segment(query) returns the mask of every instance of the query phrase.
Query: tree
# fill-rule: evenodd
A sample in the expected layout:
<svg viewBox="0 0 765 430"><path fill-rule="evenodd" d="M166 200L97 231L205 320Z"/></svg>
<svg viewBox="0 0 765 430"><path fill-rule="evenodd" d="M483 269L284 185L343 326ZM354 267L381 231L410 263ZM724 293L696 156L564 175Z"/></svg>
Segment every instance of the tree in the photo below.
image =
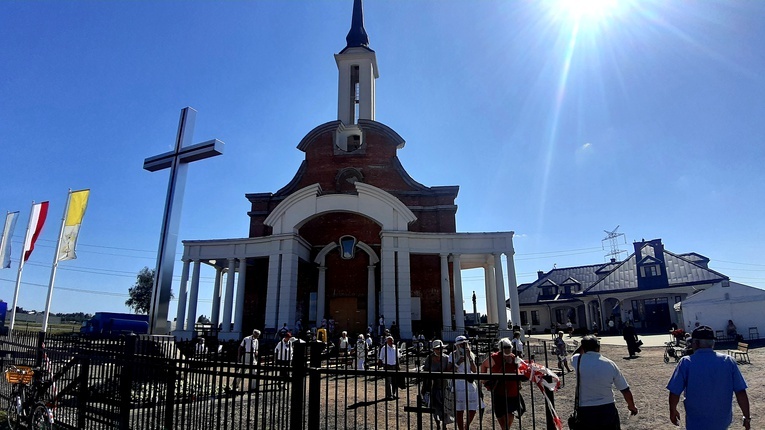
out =
<svg viewBox="0 0 765 430"><path fill-rule="evenodd" d="M139 314L148 314L150 310L155 274L155 270L145 267L138 273L134 286L130 288L128 292L130 297L124 304Z"/></svg>

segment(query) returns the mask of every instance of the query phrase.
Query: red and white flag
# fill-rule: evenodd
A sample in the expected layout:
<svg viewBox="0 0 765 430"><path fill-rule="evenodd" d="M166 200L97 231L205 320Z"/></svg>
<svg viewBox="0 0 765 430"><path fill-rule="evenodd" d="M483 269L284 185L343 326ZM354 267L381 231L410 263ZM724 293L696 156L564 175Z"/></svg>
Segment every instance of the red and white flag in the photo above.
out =
<svg viewBox="0 0 765 430"><path fill-rule="evenodd" d="M24 246L24 262L26 262L34 249L35 243L41 232L47 216L49 202L45 201L37 204L34 204L30 215L29 226L25 239Z"/></svg>

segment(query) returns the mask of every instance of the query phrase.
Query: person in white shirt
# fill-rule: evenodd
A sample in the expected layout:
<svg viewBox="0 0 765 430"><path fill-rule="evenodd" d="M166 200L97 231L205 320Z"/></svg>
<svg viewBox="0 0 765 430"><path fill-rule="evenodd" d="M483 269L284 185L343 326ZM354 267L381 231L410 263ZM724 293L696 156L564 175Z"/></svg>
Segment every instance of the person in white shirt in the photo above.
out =
<svg viewBox="0 0 765 430"><path fill-rule="evenodd" d="M363 334L359 334L358 337L355 348L356 362L356 370L365 370L365 362L367 354L367 343L365 339Z"/></svg>
<svg viewBox="0 0 765 430"><path fill-rule="evenodd" d="M521 339L520 338L520 332L516 331L513 335L512 343L514 354L518 357L524 358L524 345Z"/></svg>
<svg viewBox="0 0 765 430"><path fill-rule="evenodd" d="M479 407L480 402L477 387L475 381L469 381L466 379L454 379L455 399L456 418L458 430L462 430L469 427ZM478 371L475 361L475 355L471 352L468 339L464 336L457 336L455 340L455 349L449 356L449 365L446 370L458 374L476 374ZM464 412L468 411L467 421L465 421Z"/></svg>
<svg viewBox="0 0 765 430"><path fill-rule="evenodd" d="M259 337L261 333L258 329L254 329L251 336L245 337L240 344L238 351L238 361L242 362L246 365L256 365L258 361ZM257 385L257 379L252 378L249 385L251 390L255 389ZM244 371L248 374L256 373L254 369L250 368Z"/></svg>
<svg viewBox="0 0 765 430"><path fill-rule="evenodd" d="M257 364L258 357L259 339L261 332L255 328L250 336L245 337L240 344L238 352L238 361L242 362L242 358L244 358L244 364Z"/></svg>
<svg viewBox="0 0 765 430"><path fill-rule="evenodd" d="M620 430L620 421L618 411L616 407L612 386L621 392L631 414L635 416L638 412L628 384L620 370L614 362L600 354L600 343L596 336L588 335L582 339L581 346L582 353L574 356L572 360L573 367L576 371L579 385L579 404L578 415L584 428L594 428L606 430Z"/></svg>
<svg viewBox="0 0 765 430"><path fill-rule="evenodd" d="M293 355L292 334L288 331L282 340L278 342L274 350L274 361L276 366L284 367L285 369L280 372L281 376L286 378L289 374L289 370L285 368L290 367Z"/></svg>
<svg viewBox="0 0 765 430"><path fill-rule="evenodd" d="M338 356L342 363L343 367L347 368L348 366L347 358L349 354L351 347L351 342L347 335L347 331L342 331L340 337L338 341Z"/></svg>
<svg viewBox="0 0 765 430"><path fill-rule="evenodd" d="M381 347L378 356L378 365L382 366L384 370L394 372L399 371L399 362L400 356L398 348L394 345L394 340L392 336L387 336L385 345ZM390 376L385 376L385 384L386 400L390 400L398 398L396 394L397 390L395 383L395 376L391 372Z"/></svg>

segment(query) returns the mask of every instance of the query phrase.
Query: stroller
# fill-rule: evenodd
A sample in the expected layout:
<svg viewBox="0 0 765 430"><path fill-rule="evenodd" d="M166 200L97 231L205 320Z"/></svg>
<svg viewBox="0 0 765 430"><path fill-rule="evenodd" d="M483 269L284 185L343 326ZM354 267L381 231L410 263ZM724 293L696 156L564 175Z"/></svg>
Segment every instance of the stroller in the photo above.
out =
<svg viewBox="0 0 765 430"><path fill-rule="evenodd" d="M665 364L669 362L670 358L674 358L675 362L678 362L682 357L686 355L690 355L684 342L677 342L674 341L665 343L664 360Z"/></svg>

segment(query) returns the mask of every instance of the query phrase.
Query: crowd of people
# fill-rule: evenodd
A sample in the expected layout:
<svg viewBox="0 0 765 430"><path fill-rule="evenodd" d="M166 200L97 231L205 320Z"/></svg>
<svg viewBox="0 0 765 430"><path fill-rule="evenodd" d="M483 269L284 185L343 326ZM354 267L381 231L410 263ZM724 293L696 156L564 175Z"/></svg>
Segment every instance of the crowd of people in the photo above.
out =
<svg viewBox="0 0 765 430"><path fill-rule="evenodd" d="M483 384L477 382L473 374L516 374L526 349L520 332L515 331L512 338L502 338L488 355L480 361L471 348L470 340L464 335L456 336L450 351L447 343L439 339L427 342L422 334L413 337L412 346L423 353L420 370L432 376L421 378L418 398L431 412L438 425L456 422L456 429L469 429L478 411L486 407L484 396L490 396L493 413L500 429L508 429L525 408L517 380L482 380ZM679 361L666 387L668 391L669 421L678 426L682 418L677 408L682 395L685 399L685 425L687 429L727 429L733 419L731 399L735 398L743 415L742 426L749 430L751 422L747 386L734 360L730 356L714 352L715 334L711 328L697 324L692 333L671 331L674 337L681 338L688 344L688 352ZM579 428L610 430L620 429L619 412L616 407L614 388L622 395L630 414L637 415L638 409L628 383L616 363L601 354L599 337L592 334L583 337L578 349L570 358L563 331L558 331L553 343L559 371L576 372L576 409ZM351 338L345 330L334 337L335 322L331 320L323 321L318 329L305 331L302 337L293 336L292 331L286 324L275 334L279 339L273 351L274 364L285 368L280 374L287 380L295 342L321 342L336 346L335 356L357 370L375 369L388 371L384 377L385 401L398 399L398 390L406 387L398 373L402 368L402 352L397 344L398 328L394 322L386 327L384 317L380 316L377 327L368 326L367 333ZM237 359L244 364L257 365L259 361L261 331L256 329L239 343ZM630 324L625 324L622 332L631 358L640 351L639 338ZM730 320L726 334L734 339L737 335L735 325ZM250 386L242 389L255 389L256 378L249 377ZM196 347L198 351L206 347L201 341ZM253 366L245 376L254 374Z"/></svg>

